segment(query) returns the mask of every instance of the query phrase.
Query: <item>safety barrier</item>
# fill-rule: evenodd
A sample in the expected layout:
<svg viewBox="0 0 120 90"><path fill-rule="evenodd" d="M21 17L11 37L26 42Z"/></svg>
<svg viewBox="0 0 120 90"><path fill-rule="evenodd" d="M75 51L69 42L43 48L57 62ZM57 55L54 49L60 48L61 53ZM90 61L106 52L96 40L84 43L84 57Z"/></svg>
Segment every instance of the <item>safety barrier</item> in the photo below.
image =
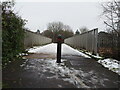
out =
<svg viewBox="0 0 120 90"><path fill-rule="evenodd" d="M34 46L43 45L49 43L53 42L52 41L52 39L46 37L41 35L34 32L33 32L26 30L25 32L24 45L25 48Z"/></svg>
<svg viewBox="0 0 120 90"><path fill-rule="evenodd" d="M94 53L92 54L97 54L97 44L98 32L98 28L94 29L90 31L77 35L74 36L69 38L65 39L65 43L70 45L71 46L76 47L74 48L86 49L88 51Z"/></svg>

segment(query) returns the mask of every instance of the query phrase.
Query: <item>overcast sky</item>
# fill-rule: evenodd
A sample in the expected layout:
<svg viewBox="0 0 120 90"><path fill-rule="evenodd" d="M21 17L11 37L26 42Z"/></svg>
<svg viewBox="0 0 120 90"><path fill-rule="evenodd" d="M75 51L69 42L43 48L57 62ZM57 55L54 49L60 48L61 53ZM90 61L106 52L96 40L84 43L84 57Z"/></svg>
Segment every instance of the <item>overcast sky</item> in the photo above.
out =
<svg viewBox="0 0 120 90"><path fill-rule="evenodd" d="M15 7L15 12L19 12L17 13L24 19L28 20L26 27L30 29L30 30L35 32L38 28L41 32L47 29L47 24L50 22L56 21L60 21L68 25L72 28L74 32L79 28L83 26L85 26L89 29L92 30L90 29L98 28L100 30L104 30L105 27L101 18L100 17L101 12L102 14L102 9L100 5L100 2L91 2L85 1L87 2L16 2Z"/></svg>

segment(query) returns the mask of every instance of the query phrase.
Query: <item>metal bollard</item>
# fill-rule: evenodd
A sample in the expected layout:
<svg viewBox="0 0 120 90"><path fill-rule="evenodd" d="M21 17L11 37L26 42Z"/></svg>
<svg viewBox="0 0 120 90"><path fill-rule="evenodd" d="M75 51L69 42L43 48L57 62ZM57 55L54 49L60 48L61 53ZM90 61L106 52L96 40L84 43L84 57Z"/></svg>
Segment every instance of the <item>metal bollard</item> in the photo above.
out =
<svg viewBox="0 0 120 90"><path fill-rule="evenodd" d="M61 63L61 48L62 40L62 36L60 35L58 35L57 40L57 63Z"/></svg>

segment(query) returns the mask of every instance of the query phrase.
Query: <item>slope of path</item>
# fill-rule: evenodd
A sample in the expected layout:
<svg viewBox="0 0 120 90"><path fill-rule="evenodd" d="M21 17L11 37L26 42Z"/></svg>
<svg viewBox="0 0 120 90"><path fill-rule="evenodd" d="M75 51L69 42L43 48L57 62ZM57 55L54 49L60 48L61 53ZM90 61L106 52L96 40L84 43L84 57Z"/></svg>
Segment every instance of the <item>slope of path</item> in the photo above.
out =
<svg viewBox="0 0 120 90"><path fill-rule="evenodd" d="M31 49L27 52L32 53L40 53L51 54L55 54L56 56L57 50L57 43L52 43L50 44L44 46L38 47L36 47L35 49ZM61 53L63 55L77 55L82 56L87 58L91 58L90 57L79 51L65 44L62 44L62 48Z"/></svg>

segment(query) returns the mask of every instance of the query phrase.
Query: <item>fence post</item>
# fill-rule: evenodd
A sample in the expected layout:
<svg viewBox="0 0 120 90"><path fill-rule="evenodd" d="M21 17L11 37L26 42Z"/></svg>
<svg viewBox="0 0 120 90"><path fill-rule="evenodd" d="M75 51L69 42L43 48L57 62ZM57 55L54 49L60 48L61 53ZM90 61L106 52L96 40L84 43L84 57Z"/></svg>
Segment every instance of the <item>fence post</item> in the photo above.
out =
<svg viewBox="0 0 120 90"><path fill-rule="evenodd" d="M96 28L95 30L94 28L93 34L94 32L93 37L93 41L92 39L93 43L93 48L92 46L93 50L93 53L94 55L97 54L97 37L98 33L97 35L98 31L98 28Z"/></svg>
<svg viewBox="0 0 120 90"><path fill-rule="evenodd" d="M95 33L95 53L97 56L98 48L98 28L96 28Z"/></svg>

